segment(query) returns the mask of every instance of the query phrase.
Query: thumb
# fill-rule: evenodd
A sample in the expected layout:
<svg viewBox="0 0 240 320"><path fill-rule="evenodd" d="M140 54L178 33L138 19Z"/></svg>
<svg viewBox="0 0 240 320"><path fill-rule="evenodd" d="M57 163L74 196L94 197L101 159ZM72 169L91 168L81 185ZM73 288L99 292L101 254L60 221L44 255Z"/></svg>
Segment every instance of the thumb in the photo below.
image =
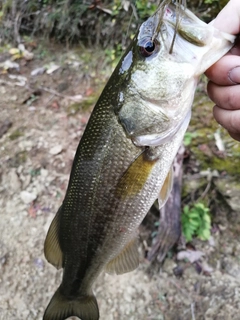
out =
<svg viewBox="0 0 240 320"><path fill-rule="evenodd" d="M220 12L217 17L213 20L212 25L216 28L224 32L235 35L240 33L240 4L239 0L230 0L227 4Z"/></svg>

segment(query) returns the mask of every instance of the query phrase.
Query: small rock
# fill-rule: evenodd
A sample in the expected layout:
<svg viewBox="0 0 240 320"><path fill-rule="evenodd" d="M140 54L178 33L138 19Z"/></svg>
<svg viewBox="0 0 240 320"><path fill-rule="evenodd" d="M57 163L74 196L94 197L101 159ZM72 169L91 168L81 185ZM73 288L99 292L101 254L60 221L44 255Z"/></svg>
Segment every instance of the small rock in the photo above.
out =
<svg viewBox="0 0 240 320"><path fill-rule="evenodd" d="M166 259L163 266L163 271L167 272L168 274L172 275L173 273L174 268L176 268L176 263L171 259Z"/></svg>
<svg viewBox="0 0 240 320"><path fill-rule="evenodd" d="M35 258L34 260L34 264L37 268L42 269L44 268L44 261L40 258Z"/></svg>
<svg viewBox="0 0 240 320"><path fill-rule="evenodd" d="M66 90L67 88L68 90L69 84L68 82L62 82L61 84L60 82L57 88L57 89L58 92L62 92Z"/></svg>
<svg viewBox="0 0 240 320"><path fill-rule="evenodd" d="M209 274L213 272L214 270L210 265L205 262L203 262L202 265L202 271Z"/></svg>
<svg viewBox="0 0 240 320"><path fill-rule="evenodd" d="M13 190L15 192L19 191L21 188L21 183L15 169L14 169L10 170L10 171L8 175L9 182L11 190Z"/></svg>
<svg viewBox="0 0 240 320"><path fill-rule="evenodd" d="M210 236L209 240L208 241L210 246L215 247L216 243L215 245L215 241L213 237L214 236Z"/></svg>
<svg viewBox="0 0 240 320"><path fill-rule="evenodd" d="M79 94L79 95L72 96L71 99L72 100L73 100L77 102L82 101L83 97L83 96Z"/></svg>
<svg viewBox="0 0 240 320"><path fill-rule="evenodd" d="M29 204L37 198L37 194L35 193L31 193L27 191L22 191L20 194L21 199L25 204Z"/></svg>
<svg viewBox="0 0 240 320"><path fill-rule="evenodd" d="M28 110L34 112L32 111L36 111L36 107L34 106L29 106Z"/></svg>
<svg viewBox="0 0 240 320"><path fill-rule="evenodd" d="M42 167L40 172L42 177L45 178L47 177L49 173L48 170L47 170L43 168Z"/></svg>
<svg viewBox="0 0 240 320"><path fill-rule="evenodd" d="M52 147L49 152L51 155L56 155L62 152L62 148L63 149L61 145L57 145L53 147Z"/></svg>
<svg viewBox="0 0 240 320"><path fill-rule="evenodd" d="M31 150L33 146L33 142L30 140L24 140L20 141L18 145L20 146L18 147L22 150L26 150L29 151Z"/></svg>
<svg viewBox="0 0 240 320"><path fill-rule="evenodd" d="M31 175L22 175L20 176L22 183L22 188L25 189L27 188L31 181Z"/></svg>

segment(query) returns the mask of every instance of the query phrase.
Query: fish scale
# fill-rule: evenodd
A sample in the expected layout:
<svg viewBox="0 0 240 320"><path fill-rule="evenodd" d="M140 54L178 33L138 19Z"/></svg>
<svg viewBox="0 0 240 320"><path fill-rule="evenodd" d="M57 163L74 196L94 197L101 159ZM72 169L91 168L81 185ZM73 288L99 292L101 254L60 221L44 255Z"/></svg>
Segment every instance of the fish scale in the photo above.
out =
<svg viewBox="0 0 240 320"><path fill-rule="evenodd" d="M93 111L79 145L74 159L66 195L49 229L44 246L45 255L48 261L56 267L64 269L62 283L53 296L45 312L43 320L63 320L70 316L77 316L82 320L99 320L99 312L97 302L92 290L92 285L100 273L104 270L109 273L121 274L135 269L139 264L137 241L138 228L154 201L158 198L160 208L166 202L172 186L172 163L181 143L189 122L193 97L199 75L215 62L230 49L234 41L234 37L224 34L201 21L189 11L178 5L166 5L172 1L165 0L153 16L148 19L141 27L107 83Z"/></svg>

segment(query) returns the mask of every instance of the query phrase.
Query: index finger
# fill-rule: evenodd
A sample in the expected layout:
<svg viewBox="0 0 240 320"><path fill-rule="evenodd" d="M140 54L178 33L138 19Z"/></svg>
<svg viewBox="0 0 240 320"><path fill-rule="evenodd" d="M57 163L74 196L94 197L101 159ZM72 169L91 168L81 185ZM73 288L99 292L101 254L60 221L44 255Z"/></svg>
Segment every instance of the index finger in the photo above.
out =
<svg viewBox="0 0 240 320"><path fill-rule="evenodd" d="M219 85L224 86L231 85L236 83L231 80L230 75L230 70L234 69L235 67L240 66L240 56L231 55L227 54L208 69L205 73L210 80Z"/></svg>

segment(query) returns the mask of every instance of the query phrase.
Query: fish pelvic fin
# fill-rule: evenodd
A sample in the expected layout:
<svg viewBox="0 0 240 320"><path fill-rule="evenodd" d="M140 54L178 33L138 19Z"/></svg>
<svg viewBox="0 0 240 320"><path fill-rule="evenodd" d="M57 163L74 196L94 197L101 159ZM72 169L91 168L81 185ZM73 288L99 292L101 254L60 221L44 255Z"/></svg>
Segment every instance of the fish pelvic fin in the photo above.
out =
<svg viewBox="0 0 240 320"><path fill-rule="evenodd" d="M47 260L50 263L58 269L62 268L63 266L63 255L59 242L59 222L61 211L61 207L60 207L53 220L50 226L45 240L44 247L44 253Z"/></svg>
<svg viewBox="0 0 240 320"><path fill-rule="evenodd" d="M53 296L43 316L43 320L64 320L71 316L75 316L83 320L99 320L99 311L97 301L93 293L76 297L76 299L69 299L62 294L59 287Z"/></svg>
<svg viewBox="0 0 240 320"><path fill-rule="evenodd" d="M112 274L121 274L126 273L132 271L138 267L139 263L138 242L137 238L131 240L123 249L118 256L117 256L106 265L105 270L107 273Z"/></svg>

